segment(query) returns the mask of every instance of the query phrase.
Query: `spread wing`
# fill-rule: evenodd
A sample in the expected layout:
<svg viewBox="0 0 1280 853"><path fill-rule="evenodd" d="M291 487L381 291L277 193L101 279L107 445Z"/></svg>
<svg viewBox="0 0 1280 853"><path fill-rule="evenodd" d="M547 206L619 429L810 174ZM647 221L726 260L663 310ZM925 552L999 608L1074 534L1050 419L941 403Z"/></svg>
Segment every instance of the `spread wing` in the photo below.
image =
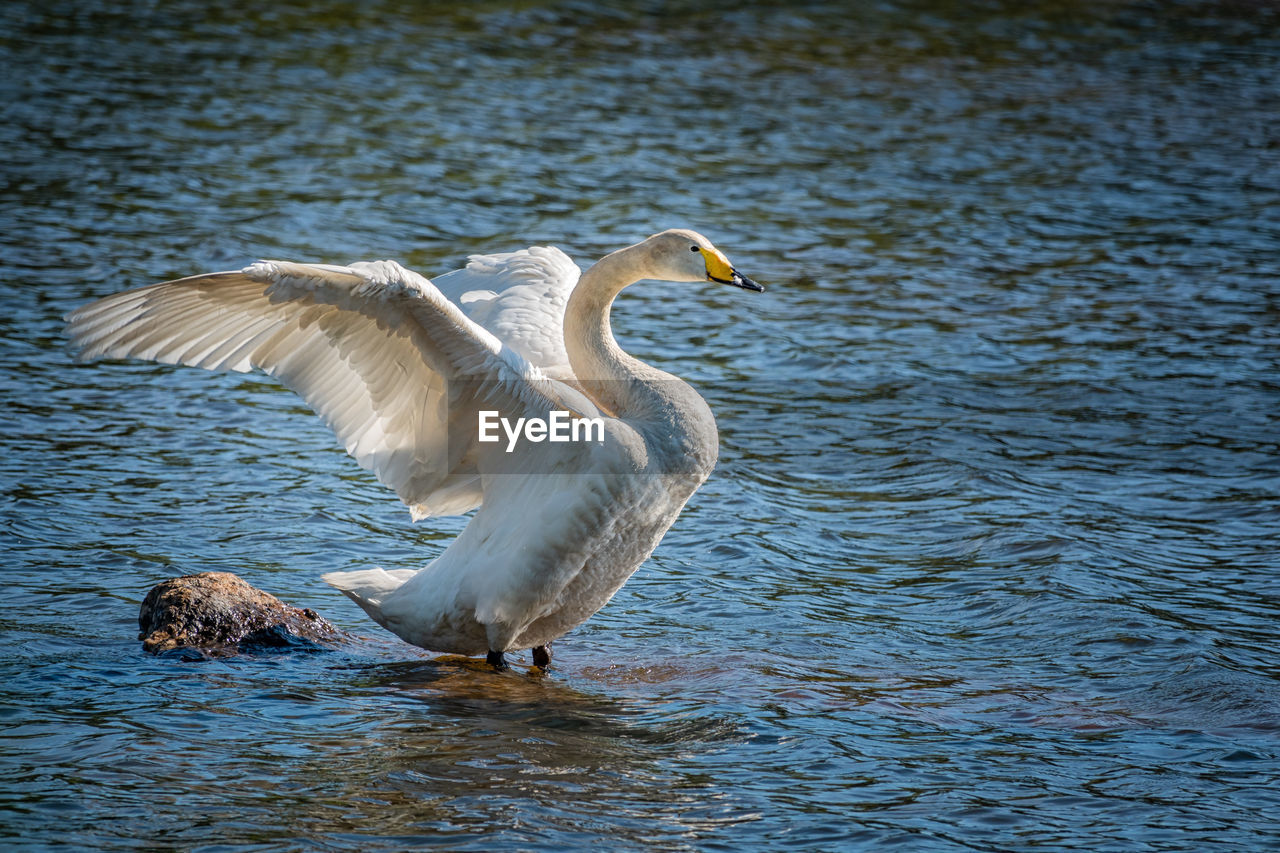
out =
<svg viewBox="0 0 1280 853"><path fill-rule="evenodd" d="M434 282L441 292L476 322L529 362L541 368L548 377L563 380L573 380L563 337L564 313L569 296L582 273L569 257L555 247L532 247L512 253L471 256L465 268L437 277Z"/></svg>
<svg viewBox="0 0 1280 853"><path fill-rule="evenodd" d="M555 332L517 332L514 327L523 294L504 303L496 291L489 310L512 341L509 345L467 315L427 279L390 261L335 266L263 261L242 270L201 275L118 293L68 314L68 333L84 357L133 357L218 370L262 369L302 396L332 428L352 456L398 494L416 518L466 512L483 500L475 464L476 412L483 407L516 414L566 407L594 417L593 406L573 389L551 379L516 347L537 355L539 335L559 346L543 347L555 360L562 351L563 305ZM502 260L488 262L495 283L509 277ZM553 249L575 272L565 291L576 281L577 266ZM529 315L538 323L558 310Z"/></svg>

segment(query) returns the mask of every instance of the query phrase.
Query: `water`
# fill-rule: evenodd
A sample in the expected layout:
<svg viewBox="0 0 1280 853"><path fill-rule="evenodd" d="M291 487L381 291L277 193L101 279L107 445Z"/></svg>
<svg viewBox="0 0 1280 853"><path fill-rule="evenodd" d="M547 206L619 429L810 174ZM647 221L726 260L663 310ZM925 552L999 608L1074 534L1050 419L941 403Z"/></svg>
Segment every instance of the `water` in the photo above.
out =
<svg viewBox="0 0 1280 853"><path fill-rule="evenodd" d="M582 849L1241 850L1277 845L1280 829L1280 46L1280 16L1271 4L1031 2L768 5L493 3L467 5L299 3L223 12L196 3L102 2L4 5L0 209L4 562L0 838L7 849ZM435 659L382 633L317 577L328 570L422 564L458 531L459 522L410 525L406 510L341 453L317 419L269 380L139 364L75 364L60 331L64 311L116 289L271 257L325 261L394 257L430 275L457 267L468 253L555 242L584 262L667 226L703 229L767 294L649 284L625 293L614 319L624 347L695 382L718 413L722 463L653 556L607 608L560 643L550 676L499 675ZM364 636L347 650L194 662L144 656L134 622L142 595L165 576L225 569Z"/></svg>

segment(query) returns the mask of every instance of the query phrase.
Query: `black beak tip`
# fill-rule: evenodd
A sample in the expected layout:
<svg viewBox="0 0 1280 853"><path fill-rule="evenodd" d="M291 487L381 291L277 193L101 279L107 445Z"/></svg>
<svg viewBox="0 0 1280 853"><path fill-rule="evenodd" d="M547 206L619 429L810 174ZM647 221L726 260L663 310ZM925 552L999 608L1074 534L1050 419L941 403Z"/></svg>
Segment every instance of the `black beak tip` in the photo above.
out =
<svg viewBox="0 0 1280 853"><path fill-rule="evenodd" d="M735 271L731 283L740 288L753 292L759 293L764 292L765 288L761 285Z"/></svg>

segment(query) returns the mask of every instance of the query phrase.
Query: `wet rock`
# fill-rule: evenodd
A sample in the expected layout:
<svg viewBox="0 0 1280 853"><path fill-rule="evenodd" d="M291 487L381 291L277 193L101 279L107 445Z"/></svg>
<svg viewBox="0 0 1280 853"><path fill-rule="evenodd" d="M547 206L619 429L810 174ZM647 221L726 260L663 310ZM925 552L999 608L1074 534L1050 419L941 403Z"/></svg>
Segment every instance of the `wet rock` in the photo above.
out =
<svg viewBox="0 0 1280 853"><path fill-rule="evenodd" d="M154 587L142 602L139 621L144 651L157 654L179 650L190 650L200 657L274 648L332 646L342 641L346 636L312 610L288 606L277 598L252 586L233 573L207 572L167 580Z"/></svg>

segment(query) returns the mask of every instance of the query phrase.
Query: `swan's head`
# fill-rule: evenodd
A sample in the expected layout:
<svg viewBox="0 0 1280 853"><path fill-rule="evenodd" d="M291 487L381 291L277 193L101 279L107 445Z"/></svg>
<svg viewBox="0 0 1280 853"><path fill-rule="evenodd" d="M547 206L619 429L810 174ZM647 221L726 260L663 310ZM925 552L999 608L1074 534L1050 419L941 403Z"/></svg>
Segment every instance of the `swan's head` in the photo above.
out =
<svg viewBox="0 0 1280 853"><path fill-rule="evenodd" d="M672 229L653 235L646 240L652 270L650 277L661 280L694 282L711 281L732 285L754 292L763 292L763 287L735 270L724 254L714 247L709 240L696 232L686 229Z"/></svg>

